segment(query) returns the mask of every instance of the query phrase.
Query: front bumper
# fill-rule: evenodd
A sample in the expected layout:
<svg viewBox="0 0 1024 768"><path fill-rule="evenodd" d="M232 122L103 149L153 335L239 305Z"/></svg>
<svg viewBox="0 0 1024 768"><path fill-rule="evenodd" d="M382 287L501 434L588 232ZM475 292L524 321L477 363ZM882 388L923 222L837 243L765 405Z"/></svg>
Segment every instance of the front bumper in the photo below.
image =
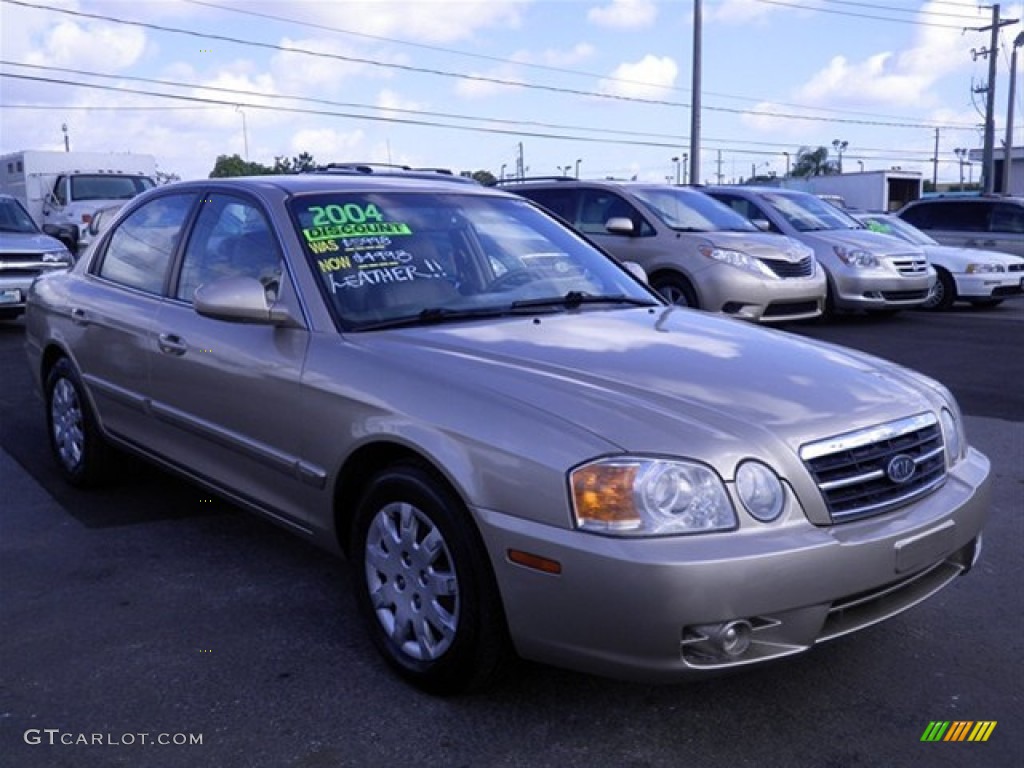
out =
<svg viewBox="0 0 1024 768"><path fill-rule="evenodd" d="M835 292L835 304L837 308L849 310L879 310L909 308L921 305L927 298L935 278L934 272L912 276L891 275L874 271L857 272L846 268L841 271L836 269L832 275Z"/></svg>
<svg viewBox="0 0 1024 768"><path fill-rule="evenodd" d="M961 273L953 275L957 292L957 297L966 300L977 299L1009 298L1024 295L1024 275L1013 273L990 273L968 274Z"/></svg>
<svg viewBox="0 0 1024 768"><path fill-rule="evenodd" d="M23 310L29 289L36 275L27 275L9 276L0 272L0 310L6 309Z"/></svg>
<svg viewBox="0 0 1024 768"><path fill-rule="evenodd" d="M697 278L701 306L707 310L754 322L780 322L818 317L823 311L827 287L824 271L818 266L812 276L780 279L763 278L728 265L719 264L701 272Z"/></svg>
<svg viewBox="0 0 1024 768"><path fill-rule="evenodd" d="M876 517L828 527L810 525L790 492L789 508L775 524L758 524L747 518L735 532L634 540L599 536L544 526L490 510L474 510L494 566L513 642L522 657L597 674L648 682L669 682L804 651L820 642L870 625L909 608L942 588L971 566L990 503L989 461L973 448L937 491L899 510ZM739 621L751 624L750 647L740 655L724 658L708 652L707 629ZM509 549L525 551L560 563L561 574L542 573L510 562Z"/></svg>

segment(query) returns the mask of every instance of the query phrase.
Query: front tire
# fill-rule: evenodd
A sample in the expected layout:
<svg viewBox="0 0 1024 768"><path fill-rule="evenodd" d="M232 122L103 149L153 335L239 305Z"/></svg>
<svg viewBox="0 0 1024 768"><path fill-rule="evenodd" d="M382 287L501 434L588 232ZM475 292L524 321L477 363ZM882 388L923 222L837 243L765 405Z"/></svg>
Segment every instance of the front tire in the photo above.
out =
<svg viewBox="0 0 1024 768"><path fill-rule="evenodd" d="M78 487L87 487L100 484L107 476L111 450L101 433L78 374L68 358L61 358L53 367L46 378L45 395L48 435L51 448L62 475L69 484Z"/></svg>
<svg viewBox="0 0 1024 768"><path fill-rule="evenodd" d="M481 690L496 680L511 659L511 647L494 575L482 543L462 502L420 465L400 464L381 471L371 480L358 505L353 524L352 553L356 599L377 649L399 674L426 692L442 695Z"/></svg>
<svg viewBox="0 0 1024 768"><path fill-rule="evenodd" d="M937 278L926 300L921 306L924 309L938 311L948 310L953 304L957 297L955 282L947 271L936 267Z"/></svg>
<svg viewBox="0 0 1024 768"><path fill-rule="evenodd" d="M665 299L673 305L700 309L696 293L687 279L679 275L671 274L661 274L654 277L651 282L651 286Z"/></svg>

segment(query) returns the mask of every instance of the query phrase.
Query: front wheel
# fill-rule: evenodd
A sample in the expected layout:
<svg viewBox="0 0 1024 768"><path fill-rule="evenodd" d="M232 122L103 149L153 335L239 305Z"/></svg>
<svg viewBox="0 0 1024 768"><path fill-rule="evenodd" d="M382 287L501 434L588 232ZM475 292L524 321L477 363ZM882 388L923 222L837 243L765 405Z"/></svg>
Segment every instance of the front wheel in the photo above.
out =
<svg viewBox="0 0 1024 768"><path fill-rule="evenodd" d="M937 277L925 302L921 305L923 309L943 311L949 309L957 298L955 283L949 273L942 269L936 268Z"/></svg>
<svg viewBox="0 0 1024 768"><path fill-rule="evenodd" d="M352 557L357 601L376 647L397 672L424 691L444 695L482 689L496 680L512 656L500 600L488 557L464 505L426 470L415 464L401 464L381 471L371 480L359 503L354 520Z"/></svg>
<svg viewBox="0 0 1024 768"><path fill-rule="evenodd" d="M79 375L68 358L62 358L53 367L46 378L45 391L47 426L50 445L62 474L70 484L81 487L96 485L105 478L109 464L111 450L102 435L83 389Z"/></svg>
<svg viewBox="0 0 1024 768"><path fill-rule="evenodd" d="M699 304L694 290L686 278L676 275L658 275L652 279L651 286L664 298L673 305L694 308L699 308Z"/></svg>

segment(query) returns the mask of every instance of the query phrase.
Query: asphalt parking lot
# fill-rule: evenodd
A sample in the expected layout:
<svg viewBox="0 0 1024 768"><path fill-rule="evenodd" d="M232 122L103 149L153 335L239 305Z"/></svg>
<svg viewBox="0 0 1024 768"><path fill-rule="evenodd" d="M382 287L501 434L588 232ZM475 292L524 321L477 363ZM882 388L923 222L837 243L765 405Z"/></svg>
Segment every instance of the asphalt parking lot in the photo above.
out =
<svg viewBox="0 0 1024 768"><path fill-rule="evenodd" d="M1024 301L989 311L907 312L886 320L855 317L782 329L862 349L919 369L943 381L961 401L971 442L990 456L996 477L995 500L981 561L976 570L921 606L880 625L782 662L686 686L653 687L615 682L524 663L504 686L485 694L444 700L420 694L393 677L373 650L356 615L347 565L173 477L126 459L121 483L101 491L79 492L62 485L47 451L40 401L31 390L19 323L0 325L0 591L0 766L261 766L274 767L351 766L615 766L766 766L844 768L851 766L1024 766L1024 595L1021 588L1024 510ZM921 742L931 721L994 721L996 725L985 743Z"/></svg>

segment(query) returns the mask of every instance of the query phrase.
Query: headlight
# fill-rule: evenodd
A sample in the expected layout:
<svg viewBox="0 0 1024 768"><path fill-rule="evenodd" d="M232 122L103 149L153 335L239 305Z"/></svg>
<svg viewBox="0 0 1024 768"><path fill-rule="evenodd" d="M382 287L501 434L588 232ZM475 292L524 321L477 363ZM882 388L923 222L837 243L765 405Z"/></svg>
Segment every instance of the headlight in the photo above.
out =
<svg viewBox="0 0 1024 768"><path fill-rule="evenodd" d="M54 268L69 267L74 263L70 252L66 249L60 249L43 253L40 260L45 264Z"/></svg>
<svg viewBox="0 0 1024 768"><path fill-rule="evenodd" d="M966 274L992 273L1006 272L1004 265L995 263L969 263L966 268Z"/></svg>
<svg viewBox="0 0 1024 768"><path fill-rule="evenodd" d="M774 520L781 514L784 500L784 493L782 485L776 474L767 466L755 461L747 461L740 465L736 473L736 489L742 503L748 512L759 521L768 522Z"/></svg>
<svg viewBox="0 0 1024 768"><path fill-rule="evenodd" d="M963 458L966 447L966 440L960 420L950 410L943 408L940 414L940 421L946 450L947 466L951 467Z"/></svg>
<svg viewBox="0 0 1024 768"><path fill-rule="evenodd" d="M577 468L570 473L573 510L577 526L585 530L624 536L639 536L685 534L728 530L737 527L737 517L722 482L714 471L702 465L685 461L635 458L616 458L599 460Z"/></svg>
<svg viewBox="0 0 1024 768"><path fill-rule="evenodd" d="M838 245L834 247L834 251L839 259L845 264L853 267L868 268L881 266L876 255L863 249L851 248Z"/></svg>
<svg viewBox="0 0 1024 768"><path fill-rule="evenodd" d="M724 249L711 246L699 246L698 251L704 256L756 274L762 277L778 279L777 275L761 261L742 252L728 249Z"/></svg>

